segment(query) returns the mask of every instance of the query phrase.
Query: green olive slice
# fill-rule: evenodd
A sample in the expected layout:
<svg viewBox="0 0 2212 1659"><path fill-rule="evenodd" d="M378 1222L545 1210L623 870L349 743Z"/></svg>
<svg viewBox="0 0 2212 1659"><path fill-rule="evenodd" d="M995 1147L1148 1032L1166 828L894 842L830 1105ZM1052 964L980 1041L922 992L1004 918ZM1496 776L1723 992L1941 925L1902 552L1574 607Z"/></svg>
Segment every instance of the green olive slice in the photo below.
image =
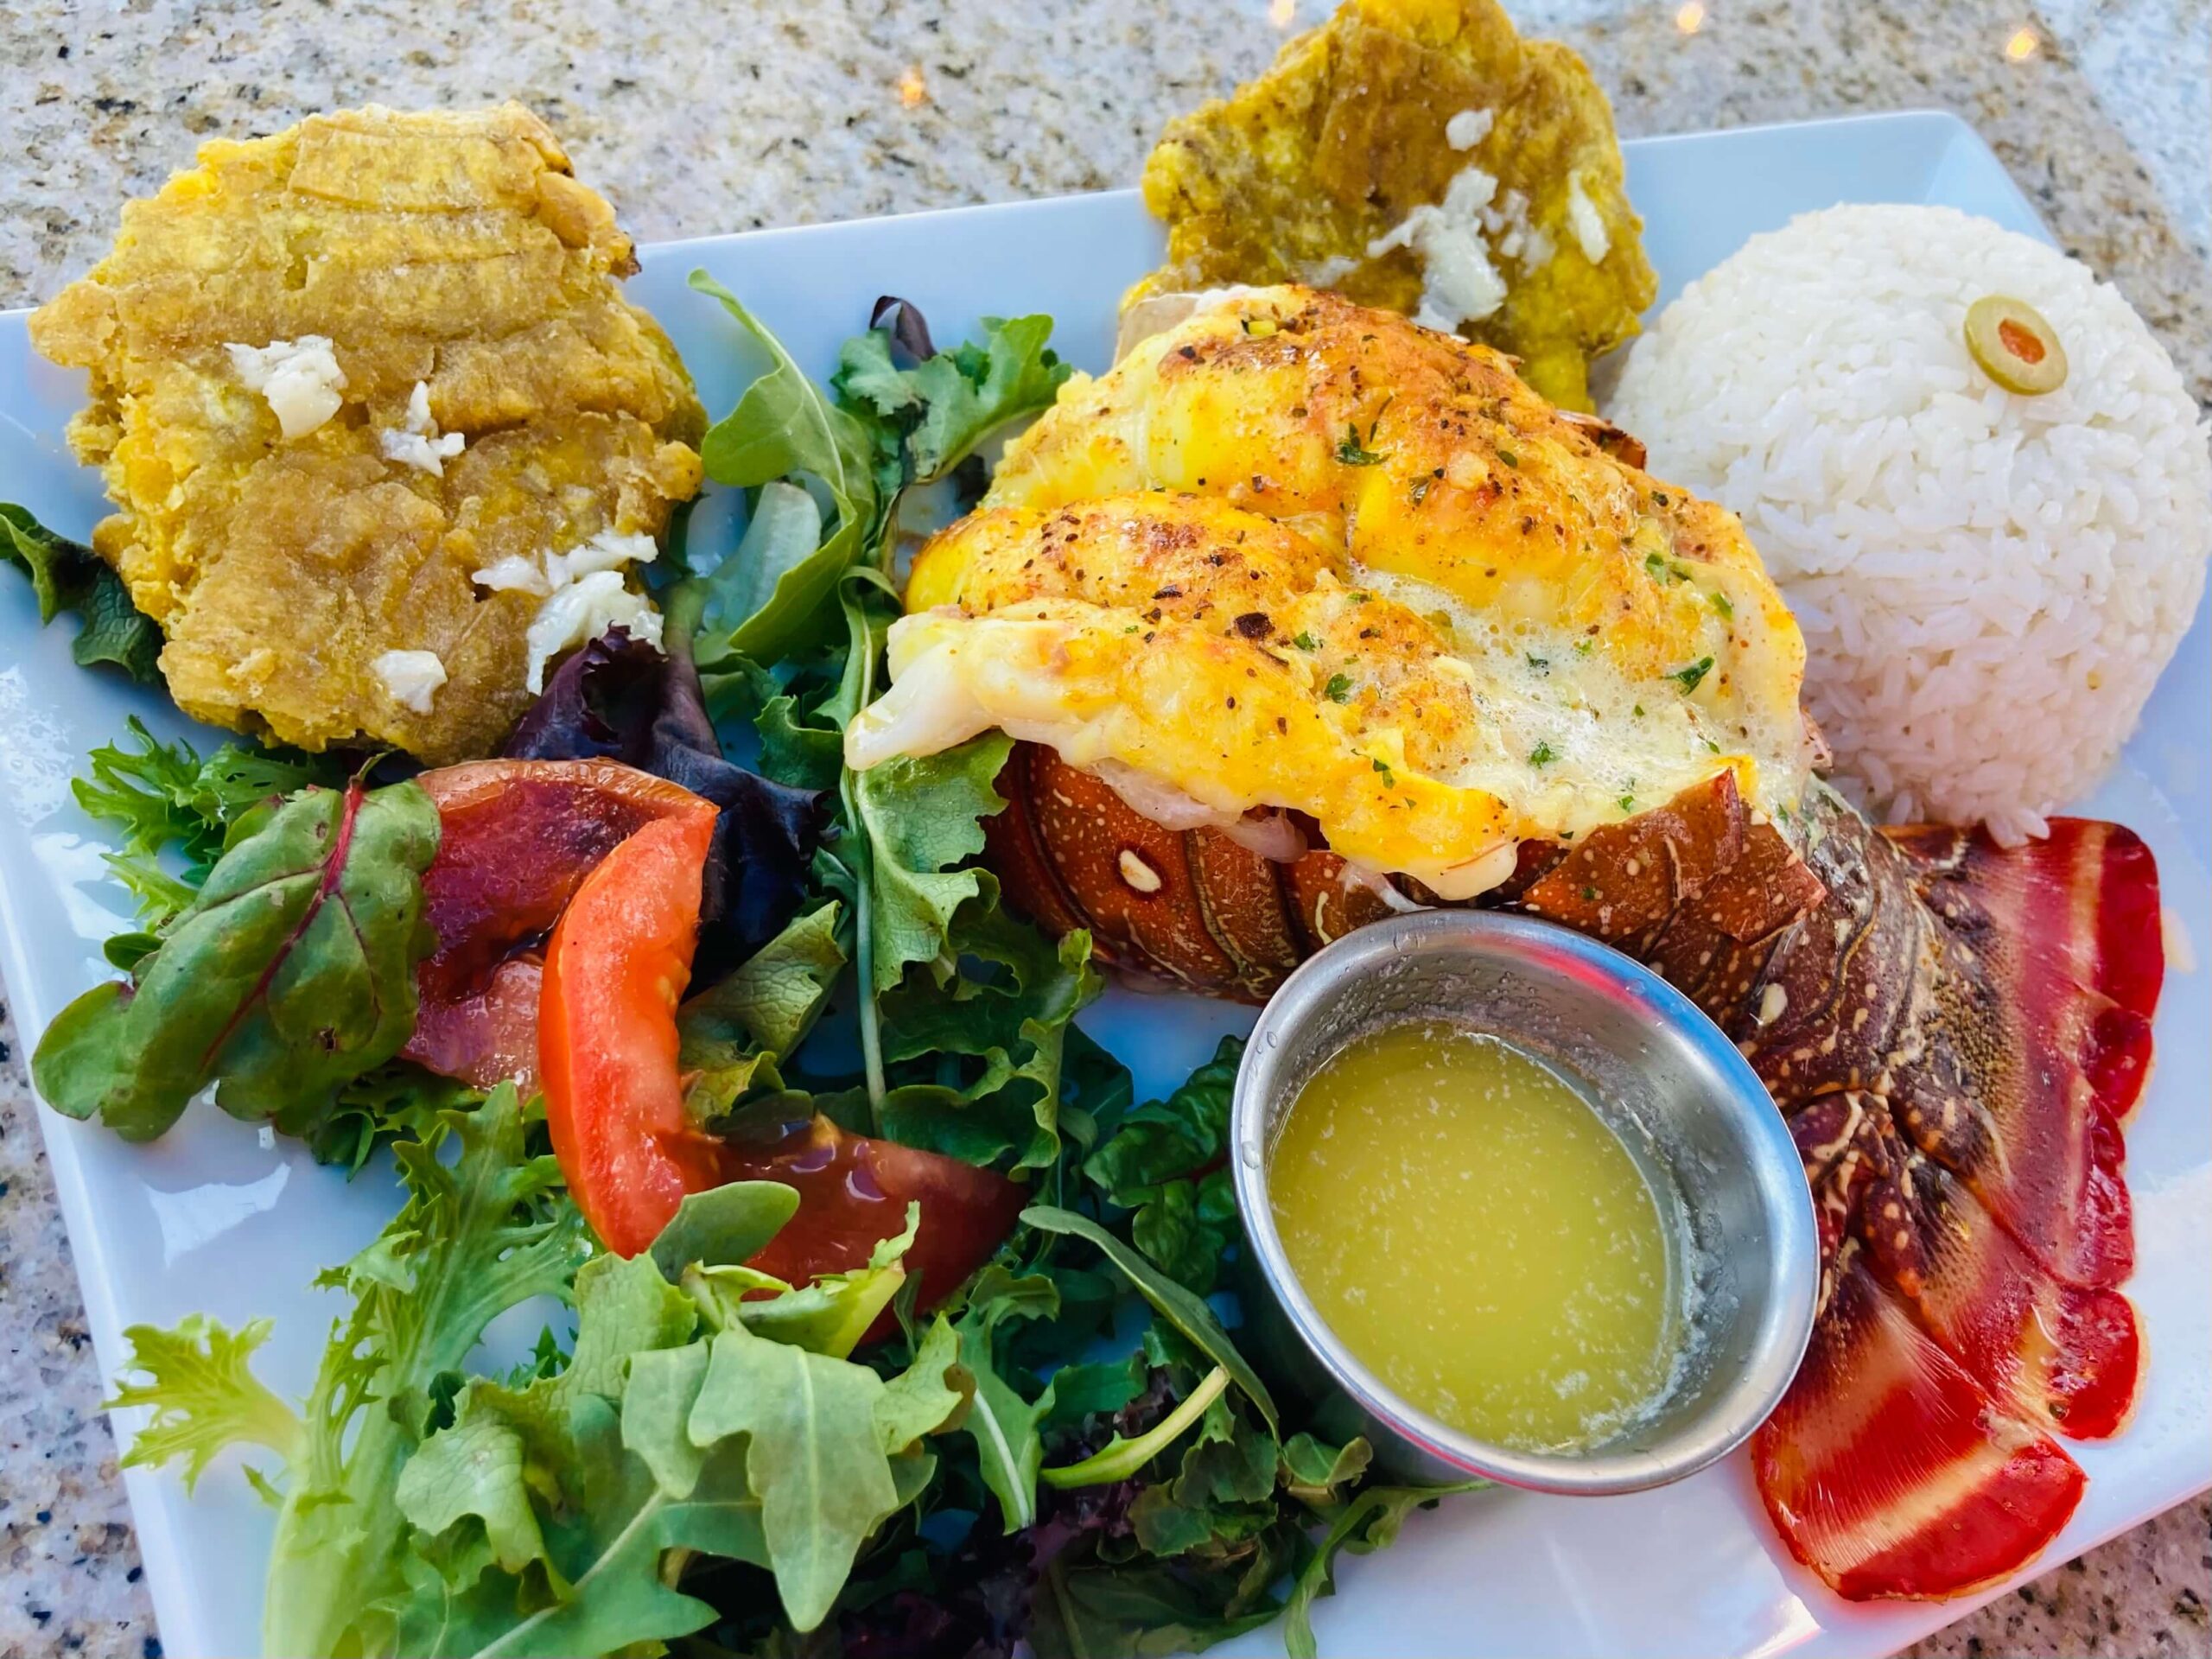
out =
<svg viewBox="0 0 2212 1659"><path fill-rule="evenodd" d="M1972 303L1965 315L1964 340L1974 361L2002 388L2018 394L2035 395L2053 391L2063 384L2068 375L2068 359L2055 331L2037 310L2022 301L2002 296L1987 296Z"/></svg>

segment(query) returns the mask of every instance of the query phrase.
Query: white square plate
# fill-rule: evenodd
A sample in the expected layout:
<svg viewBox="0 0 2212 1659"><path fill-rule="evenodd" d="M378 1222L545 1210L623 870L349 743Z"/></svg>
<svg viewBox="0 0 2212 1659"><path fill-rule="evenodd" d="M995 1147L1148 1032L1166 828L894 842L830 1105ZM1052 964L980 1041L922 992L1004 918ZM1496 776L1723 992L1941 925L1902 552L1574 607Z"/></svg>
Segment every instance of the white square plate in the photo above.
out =
<svg viewBox="0 0 2212 1659"><path fill-rule="evenodd" d="M1325 1653L1868 1656L1892 1651L1975 1605L1855 1606L1837 1601L1790 1561L1770 1529L1741 1457L1671 1489L1603 1501L1486 1492L1416 1517L1398 1548L1347 1563L1315 1620ZM351 1183L202 1104L162 1142L143 1148L48 1112L41 1117L101 1364L111 1376L124 1357L124 1327L205 1311L231 1324L274 1316L260 1371L281 1393L304 1393L336 1306L308 1281L370 1238L395 1205L387 1165ZM728 409L756 363L718 308L684 286L702 265L741 296L817 376L882 292L913 299L947 341L987 315L1052 314L1060 350L1084 368L1105 366L1120 293L1157 261L1160 237L1132 192L711 238L649 249L629 291L668 327L713 411ZM2050 1566L2212 1484L2212 1312L2203 1294L2203 1252L2212 1198L2212 999L2198 974L2171 976L2157 1020L2159 1069L2128 1137L2140 1260L2129 1291L2143 1313L2152 1361L2136 1421L2113 1442L2070 1447L2092 1478L2079 1513L2039 1565ZM0 576L0 960L27 1044L66 1001L107 974L99 942L130 921L128 897L105 875L102 838L71 802L67 779L136 712L164 736L190 729L163 697L70 663L66 628L41 632L25 583ZM1944 202L2044 236L2031 208L1979 137L1948 115L1907 114L1630 143L1629 182L1667 298L1756 232L1840 200ZM226 1465L188 1500L174 1475L126 1475L163 1643L179 1659L256 1652L270 1514ZM2212 944L2207 761L2212 652L2202 612L2124 761L2084 810L2128 823L2156 849L2170 906L2201 950ZM60 435L82 386L32 356L20 313L0 317L0 492L63 533L84 536L102 509L97 478L73 464ZM1133 1065L1141 1090L1168 1088L1249 1013L1191 998L1116 994L1086 1014L1084 1026ZM1272 1630L1234 1650L1279 1652Z"/></svg>

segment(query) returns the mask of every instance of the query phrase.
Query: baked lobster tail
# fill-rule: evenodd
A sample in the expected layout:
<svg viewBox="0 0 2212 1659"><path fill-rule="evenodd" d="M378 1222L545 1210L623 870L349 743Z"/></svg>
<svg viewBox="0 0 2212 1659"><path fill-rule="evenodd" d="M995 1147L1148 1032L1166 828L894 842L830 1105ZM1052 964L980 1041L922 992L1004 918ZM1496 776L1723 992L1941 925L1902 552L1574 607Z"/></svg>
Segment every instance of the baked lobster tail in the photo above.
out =
<svg viewBox="0 0 2212 1659"><path fill-rule="evenodd" d="M2122 1126L2144 1084L2163 965L2156 866L2139 838L2113 824L2056 819L2048 839L2004 849L1980 832L1927 826L1880 832L1817 786L1789 834L1749 810L1726 774L1582 842L1524 844L1515 876L1484 899L1548 918L1634 953L1686 991L1737 1041L1790 1120L1815 1200L1823 1261L1821 1312L1800 1376L1752 1446L1759 1487L1775 1525L1799 1560L1849 1599L1956 1596L2018 1569L2056 1537L2078 1503L2085 1478L2055 1439L2111 1435L2127 1420L2143 1358L2134 1308L2117 1289L2133 1263ZM989 827L988 855L1013 900L1049 927L1090 929L1102 959L1121 969L1244 1000L1263 999L1306 953L1428 893L1361 879L1325 848L1271 859L1215 830L1168 830L1141 816L1105 784L1036 746L1018 745L1000 787L1011 804Z"/></svg>

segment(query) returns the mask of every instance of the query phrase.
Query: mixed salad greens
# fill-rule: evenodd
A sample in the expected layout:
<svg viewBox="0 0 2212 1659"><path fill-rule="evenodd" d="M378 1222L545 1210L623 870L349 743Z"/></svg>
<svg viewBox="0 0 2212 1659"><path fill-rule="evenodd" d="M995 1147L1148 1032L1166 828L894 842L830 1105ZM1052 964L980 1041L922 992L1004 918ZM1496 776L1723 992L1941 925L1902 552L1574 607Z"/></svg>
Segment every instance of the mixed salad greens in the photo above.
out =
<svg viewBox="0 0 2212 1659"><path fill-rule="evenodd" d="M978 340L940 353L912 307L886 300L822 390L734 298L700 276L771 365L703 442L709 476L747 495L744 541L715 565L666 560L664 655L615 633L569 658L509 744L515 757L616 760L677 783L717 806L690 996L677 1016L686 1113L703 1133L805 1121L1013 1177L1020 1218L958 1288L928 1282L913 1257L931 1185L854 1266L786 1281L760 1265L810 1220L793 1185L745 1179L691 1192L649 1249L626 1257L603 1247L550 1147L544 1103L509 1084L476 1090L406 1058L434 935L423 882L442 843L438 801L394 763L158 743L142 727L94 755L77 798L119 833L114 869L140 900L141 925L108 946L121 977L71 1004L39 1043L33 1071L51 1104L137 1140L159 1135L200 1090L356 1173L388 1144L407 1199L374 1243L318 1281L342 1306L309 1397L282 1402L251 1371L268 1322L132 1329L133 1362L113 1403L148 1414L125 1461L179 1465L189 1486L230 1446L278 1516L266 1599L265 1649L286 1655L1128 1655L1193 1649L1285 1615L1293 1652L1313 1651L1308 1614L1340 1551L1380 1548L1438 1491L1371 1482L1367 1445L1319 1440L1237 1349L1221 1279L1238 1231L1224 1155L1236 1040L1165 1100L1136 1104L1128 1073L1072 1021L1101 987L1084 936L1052 942L1007 912L977 857L1009 745L999 736L856 774L842 766L841 728L879 690L906 505L918 490L973 493L986 440L1048 404L1065 376L1043 317L986 321ZM81 613L78 657L149 675L155 641L103 564L7 508L0 548L35 577L44 613ZM510 1315L545 1324L534 1351L510 1368L486 1361L486 1332Z"/></svg>

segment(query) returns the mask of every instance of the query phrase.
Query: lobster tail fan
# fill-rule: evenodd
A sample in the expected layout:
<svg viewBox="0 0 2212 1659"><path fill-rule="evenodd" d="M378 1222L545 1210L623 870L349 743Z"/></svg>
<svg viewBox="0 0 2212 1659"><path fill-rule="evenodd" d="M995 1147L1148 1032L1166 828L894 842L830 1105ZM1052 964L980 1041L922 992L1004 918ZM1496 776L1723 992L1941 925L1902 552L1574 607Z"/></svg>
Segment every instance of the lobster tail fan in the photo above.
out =
<svg viewBox="0 0 2212 1659"><path fill-rule="evenodd" d="M1795 1384L1753 1440L1754 1471L1770 1518L1795 1554L1840 1594L1851 1599L1954 1597L2003 1577L2044 1549L2070 1518L2086 1484L2081 1468L2044 1432L2005 1408L1916 1324L1904 1305L1867 1270L1856 1241L1847 1241L1837 1263L1832 1289Z"/></svg>

